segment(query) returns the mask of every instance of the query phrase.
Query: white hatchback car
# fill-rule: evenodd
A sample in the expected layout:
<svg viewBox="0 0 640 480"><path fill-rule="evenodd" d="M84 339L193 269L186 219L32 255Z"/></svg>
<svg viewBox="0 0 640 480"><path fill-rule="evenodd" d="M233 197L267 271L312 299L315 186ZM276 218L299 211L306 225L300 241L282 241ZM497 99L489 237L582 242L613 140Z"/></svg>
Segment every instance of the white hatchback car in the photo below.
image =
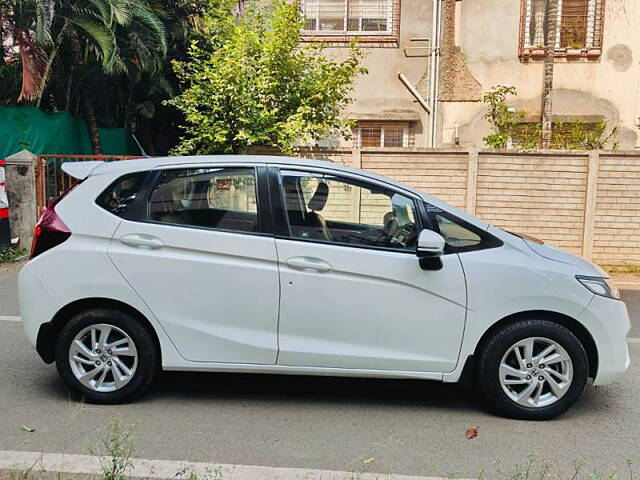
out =
<svg viewBox="0 0 640 480"><path fill-rule="evenodd" d="M605 272L587 261L487 224L439 200L380 176L326 162L267 156L210 156L110 162L65 163L63 169L81 183L46 210L36 227L31 259L20 272L20 305L25 333L46 363L54 362L67 386L93 402L112 403L129 400L143 392L161 369L407 378L454 382L474 380L490 404L500 413L516 418L547 419L561 414L577 400L590 376L597 385L618 380L630 364L626 340L630 325L625 305Z"/></svg>

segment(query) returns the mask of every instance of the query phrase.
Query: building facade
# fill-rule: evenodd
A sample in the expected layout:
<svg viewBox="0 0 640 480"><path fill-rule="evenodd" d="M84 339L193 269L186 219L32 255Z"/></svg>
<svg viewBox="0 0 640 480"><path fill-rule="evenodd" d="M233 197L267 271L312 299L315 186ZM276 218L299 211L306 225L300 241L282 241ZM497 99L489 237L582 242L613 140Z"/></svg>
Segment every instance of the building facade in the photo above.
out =
<svg viewBox="0 0 640 480"><path fill-rule="evenodd" d="M359 47L366 50L362 65L368 69L368 74L360 76L355 83L354 100L347 115L357 123L352 140L364 146L380 146L397 147L426 146L428 141L430 116L399 77L401 72L407 84L419 91L424 104L430 101L429 92L435 83L431 74L431 61L433 18L433 5L431 0L301 0L301 6L305 17L304 42L323 41L326 46L325 53L336 58L343 56L350 43L357 38ZM325 146L340 146L351 145L351 141L336 138L326 140Z"/></svg>
<svg viewBox="0 0 640 480"><path fill-rule="evenodd" d="M478 149L491 129L483 116L486 110L481 97L496 84L516 86L518 96L509 99L514 109L522 114L524 123L540 122L543 85L544 0L354 0L304 0L305 41L328 41L327 53L339 56L352 38L359 37L360 47L366 49L364 64L370 73L359 78L355 84L354 102L347 113L357 124L354 141L361 146L418 147L439 147L456 145ZM595 124L606 120L609 130L617 127L616 140L620 149L640 148L638 121L640 113L640 3L635 0L559 0L559 10L556 31L553 117L566 123ZM345 146L351 142L334 138L327 143Z"/></svg>

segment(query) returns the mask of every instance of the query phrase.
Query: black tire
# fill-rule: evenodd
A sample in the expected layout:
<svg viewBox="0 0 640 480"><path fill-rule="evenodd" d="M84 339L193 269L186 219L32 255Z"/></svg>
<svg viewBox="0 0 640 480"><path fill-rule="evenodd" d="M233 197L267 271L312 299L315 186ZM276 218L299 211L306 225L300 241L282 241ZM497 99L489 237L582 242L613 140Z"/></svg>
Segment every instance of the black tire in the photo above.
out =
<svg viewBox="0 0 640 480"><path fill-rule="evenodd" d="M505 326L492 334L487 340L479 353L476 371L476 381L489 405L498 413L504 416L517 419L532 420L545 420L552 419L562 414L574 404L583 392L589 375L588 357L583 346L576 336L568 329L556 323L541 319L530 319L516 321ZM573 379L566 393L553 404L539 407L528 407L517 403L506 394L501 385L499 375L500 364L503 357L510 348L518 342L531 337L542 337L556 342L566 350L572 362L573 372Z"/></svg>
<svg viewBox="0 0 640 480"><path fill-rule="evenodd" d="M62 329L56 340L55 351L56 365L61 378L69 389L83 397L90 403L107 404L123 403L130 401L144 392L153 382L161 367L159 349L153 333L135 317L119 310L104 308L98 308L76 314ZM133 342L137 351L137 366L130 381L118 390L107 392L100 392L87 387L80 382L73 373L69 360L69 350L72 342L77 334L87 327L102 323L112 325L124 331Z"/></svg>

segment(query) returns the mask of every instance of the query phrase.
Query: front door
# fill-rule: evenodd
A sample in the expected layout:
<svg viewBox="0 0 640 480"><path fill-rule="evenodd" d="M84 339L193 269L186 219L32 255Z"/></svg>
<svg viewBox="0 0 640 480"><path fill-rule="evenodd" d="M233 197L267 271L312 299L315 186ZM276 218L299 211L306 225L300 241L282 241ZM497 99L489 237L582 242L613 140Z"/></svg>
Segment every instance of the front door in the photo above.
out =
<svg viewBox="0 0 640 480"><path fill-rule="evenodd" d="M442 270L422 271L415 254L417 236L422 226L416 199L410 194L358 179L320 171L281 170L279 175L286 227L276 239L280 271L281 293L278 364L292 366L431 372L450 372L456 367L465 324L466 296L464 276L458 255L444 255Z"/></svg>
<svg viewBox="0 0 640 480"><path fill-rule="evenodd" d="M256 169L251 167L200 167L161 170L149 195L145 215L137 221L124 220L116 231L109 249L109 255L116 267L149 307L185 359L192 361L272 364L276 362L279 285L276 253L273 235L265 232L257 201Z"/></svg>

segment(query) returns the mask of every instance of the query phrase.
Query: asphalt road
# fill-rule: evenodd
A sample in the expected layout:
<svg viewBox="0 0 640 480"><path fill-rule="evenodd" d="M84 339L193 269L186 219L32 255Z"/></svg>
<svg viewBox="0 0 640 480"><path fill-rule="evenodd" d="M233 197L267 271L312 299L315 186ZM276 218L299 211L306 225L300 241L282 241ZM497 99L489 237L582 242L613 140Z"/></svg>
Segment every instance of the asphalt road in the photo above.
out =
<svg viewBox="0 0 640 480"><path fill-rule="evenodd" d="M627 459L640 466L640 343L631 343L632 368L622 383L604 387L589 387L577 405L560 419L549 422L525 422L498 418L487 411L472 394L454 386L425 382L220 374L166 373L150 392L134 404L114 406L83 405L70 399L52 365L44 365L24 338L19 323L0 321L0 449L87 454L95 447L114 418L133 427L137 456L148 458L404 474L474 476L485 470L487 478L502 478L497 471L510 471L518 464L524 464L532 453L569 472L573 461L584 460L589 469L627 471ZM0 315L18 315L14 299L15 273L0 272ZM634 324L632 336L640 337L640 286L623 290ZM473 440L466 439L466 428L478 425L480 434ZM34 433L23 432L21 425L34 426Z"/></svg>

